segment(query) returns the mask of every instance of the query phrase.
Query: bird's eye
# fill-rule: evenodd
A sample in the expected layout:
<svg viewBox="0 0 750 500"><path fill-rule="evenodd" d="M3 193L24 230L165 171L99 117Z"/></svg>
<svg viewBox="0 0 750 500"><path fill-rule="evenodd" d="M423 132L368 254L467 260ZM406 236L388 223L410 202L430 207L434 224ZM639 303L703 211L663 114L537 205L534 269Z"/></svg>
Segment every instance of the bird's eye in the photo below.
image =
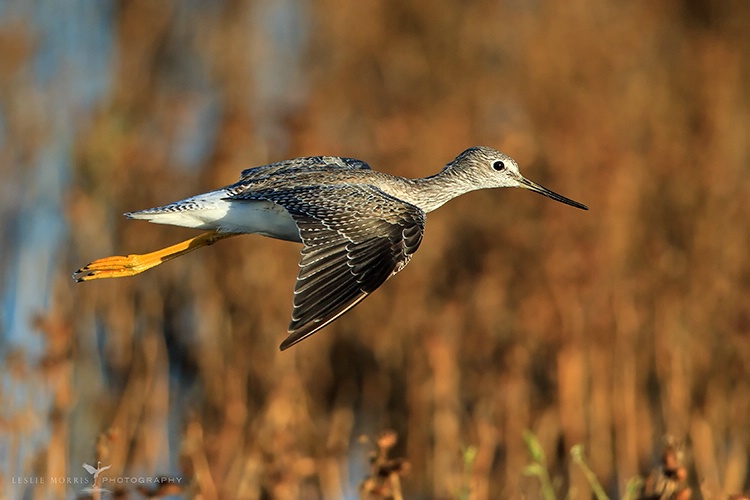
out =
<svg viewBox="0 0 750 500"><path fill-rule="evenodd" d="M504 162L502 161L495 161L492 166L495 171L501 172L505 170L506 166Z"/></svg>

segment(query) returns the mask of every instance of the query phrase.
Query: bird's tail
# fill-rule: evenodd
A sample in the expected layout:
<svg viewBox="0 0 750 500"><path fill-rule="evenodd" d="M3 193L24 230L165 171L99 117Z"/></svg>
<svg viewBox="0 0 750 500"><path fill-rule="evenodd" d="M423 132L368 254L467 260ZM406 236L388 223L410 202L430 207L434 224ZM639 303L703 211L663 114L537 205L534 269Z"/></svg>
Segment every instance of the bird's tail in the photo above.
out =
<svg viewBox="0 0 750 500"><path fill-rule="evenodd" d="M223 189L187 198L167 205L123 214L128 218L144 220L154 223L209 230L216 229L216 221L222 218L226 213L229 207L229 203L226 198L230 195Z"/></svg>

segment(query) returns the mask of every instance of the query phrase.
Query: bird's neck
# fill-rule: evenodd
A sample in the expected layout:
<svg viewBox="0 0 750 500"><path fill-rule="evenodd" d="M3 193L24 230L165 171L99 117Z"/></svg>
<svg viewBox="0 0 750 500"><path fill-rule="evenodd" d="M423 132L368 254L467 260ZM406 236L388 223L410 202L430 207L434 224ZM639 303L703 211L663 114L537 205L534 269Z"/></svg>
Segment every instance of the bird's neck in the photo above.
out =
<svg viewBox="0 0 750 500"><path fill-rule="evenodd" d="M475 184L453 171L448 170L444 170L436 174L428 177L409 180L414 187L412 191L414 200L410 202L419 207L426 212L433 211L452 199L475 189Z"/></svg>
<svg viewBox="0 0 750 500"><path fill-rule="evenodd" d="M403 178L380 172L368 171L368 175L365 180L369 184L374 185L389 195L418 207L425 212L431 212L452 199L472 190L477 189L476 184L456 171L445 169L440 172L428 177L413 179ZM350 181L358 180L353 177Z"/></svg>

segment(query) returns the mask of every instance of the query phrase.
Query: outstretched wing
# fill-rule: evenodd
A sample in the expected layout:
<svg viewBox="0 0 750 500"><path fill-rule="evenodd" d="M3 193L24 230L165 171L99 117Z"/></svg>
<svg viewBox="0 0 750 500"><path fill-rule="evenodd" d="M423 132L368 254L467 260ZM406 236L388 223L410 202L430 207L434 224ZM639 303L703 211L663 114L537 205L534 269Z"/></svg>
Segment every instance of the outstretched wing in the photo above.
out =
<svg viewBox="0 0 750 500"><path fill-rule="evenodd" d="M98 470L94 467L88 464L84 463L83 466L90 474L95 474L97 471Z"/></svg>
<svg viewBox="0 0 750 500"><path fill-rule="evenodd" d="M252 193L253 198L264 196L285 208L297 222L303 244L299 273L295 287L292 320L288 329L289 335L280 346L282 350L286 349L323 328L360 302L388 279L406 266L421 242L425 224L425 214L421 209L392 197L375 187L368 185L336 184L319 186L308 186L265 193L256 191Z"/></svg>

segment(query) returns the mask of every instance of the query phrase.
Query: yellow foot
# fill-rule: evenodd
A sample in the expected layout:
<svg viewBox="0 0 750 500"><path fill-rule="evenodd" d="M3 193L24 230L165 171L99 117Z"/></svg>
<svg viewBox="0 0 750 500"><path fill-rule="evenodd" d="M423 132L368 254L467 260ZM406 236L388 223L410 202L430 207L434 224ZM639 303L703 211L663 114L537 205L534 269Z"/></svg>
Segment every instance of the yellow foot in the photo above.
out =
<svg viewBox="0 0 750 500"><path fill-rule="evenodd" d="M115 278L135 275L152 268L162 263L190 252L204 246L210 245L222 239L236 235L236 233L226 233L208 232L169 247L145 254L133 254L126 256L113 256L99 259L79 269L74 273L73 277L77 282L81 282L105 278Z"/></svg>
<svg viewBox="0 0 750 500"><path fill-rule="evenodd" d="M153 267L164 261L148 257L152 254L144 254L142 255L134 254L126 256L113 256L99 259L77 270L73 276L77 282L89 281L94 279L122 277L135 275Z"/></svg>

